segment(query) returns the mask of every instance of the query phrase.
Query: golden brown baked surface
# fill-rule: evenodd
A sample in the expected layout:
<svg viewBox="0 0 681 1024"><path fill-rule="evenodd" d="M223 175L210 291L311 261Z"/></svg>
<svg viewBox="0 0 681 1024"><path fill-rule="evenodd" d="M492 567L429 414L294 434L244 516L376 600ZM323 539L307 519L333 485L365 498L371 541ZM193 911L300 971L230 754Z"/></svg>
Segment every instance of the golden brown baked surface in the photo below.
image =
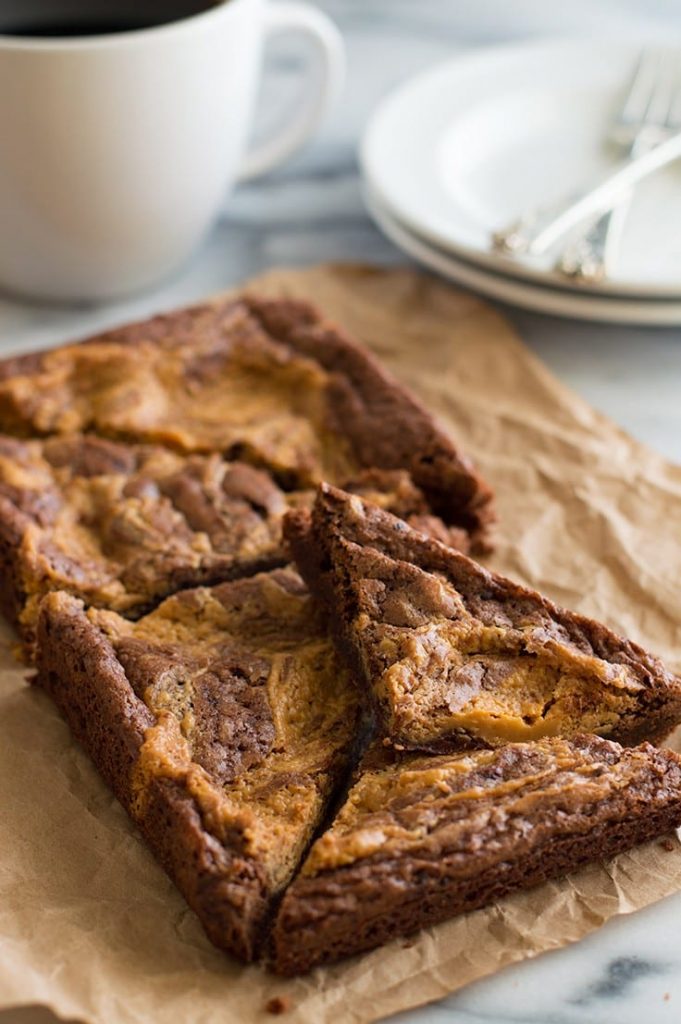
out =
<svg viewBox="0 0 681 1024"><path fill-rule="evenodd" d="M346 484L375 471L401 471L420 496L420 515L439 517L461 545L485 546L493 514L491 490L426 411L364 351L304 302L269 301L248 297L197 307L111 331L85 342L0 362L0 432L23 437L90 432L109 439L164 445L184 453L212 453L267 469L285 489L309 488L324 479Z"/></svg>
<svg viewBox="0 0 681 1024"><path fill-rule="evenodd" d="M672 752L658 750L648 744L632 749L590 735L568 739L554 738L447 756L405 756L392 763L379 750L371 753L332 826L315 842L301 871L285 895L275 926L276 966L282 973L297 973L325 961L373 947L396 936L483 905L515 889L526 888L596 857L606 857L642 841L670 831L681 822L681 759Z"/></svg>
<svg viewBox="0 0 681 1024"><path fill-rule="evenodd" d="M274 898L289 881L339 782L343 779L361 735L357 692L320 625L303 583L292 569L282 569L210 588L190 589L165 600L154 612L133 623L110 611L88 609L66 593L50 594L42 604L39 632L38 680L56 699L89 751L159 855L164 860L165 826L157 808L159 783L171 787L191 804L206 836L217 845L224 862L218 880L229 893L221 895L223 920L218 925L201 874L191 862L171 869L215 941L249 960L255 953ZM127 756L112 761L111 754L121 743L124 708L133 716ZM119 695L112 707L92 699L94 672L110 700L118 685ZM188 841L189 830L182 825L169 836L177 851Z"/></svg>
<svg viewBox="0 0 681 1024"><path fill-rule="evenodd" d="M310 586L326 603L344 655L351 659L372 700L386 738L394 745L438 751L469 745L491 745L592 731L628 743L665 736L681 720L681 683L656 658L596 622L556 607L537 593L491 573L464 556L415 531L388 513L334 488L321 487L310 523L305 513L293 513L287 528L297 561Z"/></svg>
<svg viewBox="0 0 681 1024"><path fill-rule="evenodd" d="M137 615L174 589L248 574L286 561L282 548L281 518L290 501L267 474L244 463L226 461L217 456L184 456L158 446L116 443L85 434L26 441L0 435L0 554L5 565L5 587L12 590L13 613L26 637L33 634L40 597L51 590L65 589L91 604Z"/></svg>

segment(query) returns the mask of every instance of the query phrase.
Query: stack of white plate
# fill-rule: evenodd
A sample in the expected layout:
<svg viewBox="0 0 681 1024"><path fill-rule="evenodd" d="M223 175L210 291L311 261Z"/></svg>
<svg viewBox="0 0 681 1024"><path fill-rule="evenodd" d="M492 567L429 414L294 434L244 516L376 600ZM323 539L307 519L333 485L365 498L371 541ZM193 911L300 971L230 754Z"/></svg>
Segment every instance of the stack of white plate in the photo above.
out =
<svg viewBox="0 0 681 1024"><path fill-rule="evenodd" d="M557 252L541 257L509 258L490 249L490 235L529 211L545 207L569 194L622 157L607 141L609 127L620 107L639 52L633 44L564 40L487 49L453 59L407 83L383 101L367 128L360 152L366 200L372 216L394 243L421 263L474 290L517 306L577 318L642 324L681 324L681 161L659 172L637 187L615 270L602 283L578 283L554 270Z"/></svg>

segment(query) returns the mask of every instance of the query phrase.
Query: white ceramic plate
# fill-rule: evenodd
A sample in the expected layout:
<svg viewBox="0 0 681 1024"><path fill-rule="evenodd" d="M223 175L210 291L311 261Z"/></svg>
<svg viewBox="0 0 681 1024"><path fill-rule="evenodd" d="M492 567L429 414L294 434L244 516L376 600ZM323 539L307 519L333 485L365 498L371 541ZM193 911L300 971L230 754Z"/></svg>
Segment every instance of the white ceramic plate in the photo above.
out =
<svg viewBox="0 0 681 1024"><path fill-rule="evenodd" d="M454 59L413 79L383 101L370 121L360 150L364 178L387 211L408 228L457 257L509 276L587 294L681 298L681 162L662 170L638 188L624 235L619 266L609 282L581 287L552 271L553 256L513 261L488 250L491 232L510 223L522 213L565 196L622 156L606 139L609 124L622 102L639 52L633 43L570 39L491 48Z"/></svg>
<svg viewBox="0 0 681 1024"><path fill-rule="evenodd" d="M535 284L497 274L478 265L457 259L450 254L411 232L408 227L395 219L378 198L365 188L365 202L370 213L381 229L393 243L416 260L448 279L484 295L521 308L577 319L634 325L681 326L681 301L622 298L599 295L585 295Z"/></svg>

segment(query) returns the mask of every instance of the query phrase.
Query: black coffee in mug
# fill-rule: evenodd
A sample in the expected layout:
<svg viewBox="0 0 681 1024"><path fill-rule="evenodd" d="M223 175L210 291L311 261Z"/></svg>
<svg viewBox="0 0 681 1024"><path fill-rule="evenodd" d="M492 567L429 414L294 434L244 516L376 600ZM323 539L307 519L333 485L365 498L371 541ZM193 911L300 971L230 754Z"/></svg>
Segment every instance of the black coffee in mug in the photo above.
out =
<svg viewBox="0 0 681 1024"><path fill-rule="evenodd" d="M217 1L181 0L120 0L116 4L110 0L0 0L0 35L33 38L62 38L104 35L155 27L190 17L217 5Z"/></svg>

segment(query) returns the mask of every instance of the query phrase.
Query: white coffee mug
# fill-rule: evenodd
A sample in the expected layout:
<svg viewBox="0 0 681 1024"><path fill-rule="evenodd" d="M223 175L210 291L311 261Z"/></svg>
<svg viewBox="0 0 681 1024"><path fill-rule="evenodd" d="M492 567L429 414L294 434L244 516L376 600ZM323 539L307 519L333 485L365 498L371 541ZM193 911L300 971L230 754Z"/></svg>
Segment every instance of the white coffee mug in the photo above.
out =
<svg viewBox="0 0 681 1024"><path fill-rule="evenodd" d="M341 87L344 69L343 43L331 20L303 3L260 0L223 0L187 17L153 27L93 35L48 37L0 34L0 287L22 294L65 301L110 299L149 286L174 270L192 254L218 214L233 183L267 172L295 151L316 128ZM313 46L304 98L291 122L273 137L247 152L249 131L252 126L264 39L271 33L293 30L303 34ZM0 31L6 9L31 11L38 26L42 5L39 0L22 0L20 5L0 0Z"/></svg>

